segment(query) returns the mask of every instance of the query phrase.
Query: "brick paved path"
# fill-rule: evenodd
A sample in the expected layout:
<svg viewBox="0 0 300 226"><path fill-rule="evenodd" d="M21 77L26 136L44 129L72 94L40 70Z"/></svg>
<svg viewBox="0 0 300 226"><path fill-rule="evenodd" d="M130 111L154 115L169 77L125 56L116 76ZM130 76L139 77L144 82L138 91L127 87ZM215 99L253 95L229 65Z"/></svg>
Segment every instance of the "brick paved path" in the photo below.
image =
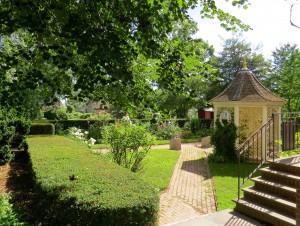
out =
<svg viewBox="0 0 300 226"><path fill-rule="evenodd" d="M216 211L214 191L212 180L210 177L209 169L205 153L203 149L192 147L183 148L183 149L175 167L169 187L160 195L160 204L159 225L163 225L187 219L196 217L200 215L211 213Z"/></svg>

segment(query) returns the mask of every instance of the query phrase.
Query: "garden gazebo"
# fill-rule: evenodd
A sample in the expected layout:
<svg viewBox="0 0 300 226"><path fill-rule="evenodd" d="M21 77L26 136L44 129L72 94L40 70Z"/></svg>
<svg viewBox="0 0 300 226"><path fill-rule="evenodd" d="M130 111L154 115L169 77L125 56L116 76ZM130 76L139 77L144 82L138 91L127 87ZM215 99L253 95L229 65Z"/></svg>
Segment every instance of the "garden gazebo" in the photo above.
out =
<svg viewBox="0 0 300 226"><path fill-rule="evenodd" d="M241 133L247 138L251 135L267 122L270 117L272 117L272 113L276 113L281 111L281 106L284 104L285 100L277 96L264 87L255 76L252 71L247 68L246 62L244 62L242 70L240 70L235 78L226 89L217 96L209 101L214 105L214 121L219 120L233 120L235 124L240 130ZM280 123L278 119L274 128L276 128L274 133L276 133L274 139L279 140L280 138Z"/></svg>

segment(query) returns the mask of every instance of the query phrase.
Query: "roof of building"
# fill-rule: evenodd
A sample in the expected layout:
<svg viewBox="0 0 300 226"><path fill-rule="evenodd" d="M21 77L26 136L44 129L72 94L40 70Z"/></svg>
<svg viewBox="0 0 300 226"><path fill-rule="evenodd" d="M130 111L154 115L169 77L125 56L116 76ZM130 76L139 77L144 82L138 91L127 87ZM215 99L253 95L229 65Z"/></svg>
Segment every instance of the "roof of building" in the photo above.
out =
<svg viewBox="0 0 300 226"><path fill-rule="evenodd" d="M239 72L235 78L226 89L217 96L209 101L212 102L225 102L231 101L254 102L285 102L284 99L274 94L262 85L252 72L252 71L246 68L244 68Z"/></svg>

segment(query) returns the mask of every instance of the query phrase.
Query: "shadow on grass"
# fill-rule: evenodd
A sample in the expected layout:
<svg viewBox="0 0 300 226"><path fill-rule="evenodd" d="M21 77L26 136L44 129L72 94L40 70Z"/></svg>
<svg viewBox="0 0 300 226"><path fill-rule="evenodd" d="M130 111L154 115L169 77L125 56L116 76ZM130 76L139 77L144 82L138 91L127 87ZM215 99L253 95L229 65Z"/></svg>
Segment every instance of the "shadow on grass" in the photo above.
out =
<svg viewBox="0 0 300 226"><path fill-rule="evenodd" d="M14 206L21 214L21 220L29 223L33 225L66 225L70 224L75 225L83 225L82 222L87 222L85 220L91 217L89 213L85 213L80 210L80 215L75 203L76 199L72 198L63 201L59 199L60 192L64 190L64 187L54 188L49 192L45 192L37 182L36 184L35 176L29 156L28 152L20 152L13 162L9 165L11 165L7 182L7 187L12 197L12 202Z"/></svg>
<svg viewBox="0 0 300 226"><path fill-rule="evenodd" d="M28 152L22 152L11 164L7 186L8 190L11 194L13 204L15 208L19 209L22 215L21 220L34 225L52 226L81 225L87 226L92 225L110 226L129 225L154 225L155 218L157 213L154 205L144 206L135 205L127 207L110 207L98 205L93 205L93 203L79 201L71 194L72 186L66 187L61 186L51 187L44 184L43 187L37 181ZM75 181L76 179L69 177L68 180Z"/></svg>

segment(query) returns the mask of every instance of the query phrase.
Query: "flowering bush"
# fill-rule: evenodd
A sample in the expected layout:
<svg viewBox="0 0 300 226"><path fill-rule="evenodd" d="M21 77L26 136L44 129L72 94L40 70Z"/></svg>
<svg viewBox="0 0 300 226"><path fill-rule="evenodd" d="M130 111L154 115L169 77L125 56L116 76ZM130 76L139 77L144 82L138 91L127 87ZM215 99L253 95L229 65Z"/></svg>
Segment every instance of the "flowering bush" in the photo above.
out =
<svg viewBox="0 0 300 226"><path fill-rule="evenodd" d="M114 125L108 125L103 128L103 137L107 143L109 143L112 155L113 155L113 161L122 166L129 169L134 172L140 171L142 168L142 161L145 157L154 141L154 137L152 137L150 133L149 134L144 126L140 126L133 124L128 117L127 117L122 120L122 122Z"/></svg>
<svg viewBox="0 0 300 226"><path fill-rule="evenodd" d="M77 140L79 140L85 143L90 147L95 144L96 140L95 139L91 137L92 138L88 138L88 131L85 131L81 129L74 127L72 127L68 129L68 133L71 138Z"/></svg>

